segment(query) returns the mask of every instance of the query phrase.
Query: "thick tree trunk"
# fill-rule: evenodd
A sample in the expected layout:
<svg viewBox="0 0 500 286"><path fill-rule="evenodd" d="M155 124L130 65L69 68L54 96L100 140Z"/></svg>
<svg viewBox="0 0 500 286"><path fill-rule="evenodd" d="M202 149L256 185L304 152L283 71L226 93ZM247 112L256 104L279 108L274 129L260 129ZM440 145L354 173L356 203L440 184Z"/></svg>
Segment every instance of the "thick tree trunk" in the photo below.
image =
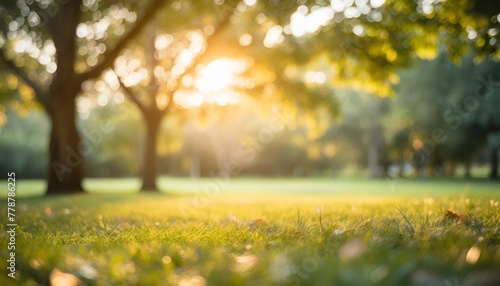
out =
<svg viewBox="0 0 500 286"><path fill-rule="evenodd" d="M74 68L76 56L76 40L75 33L81 14L80 8L82 0L71 1L60 7L60 11L47 21L47 26L52 36L56 52L57 71L54 76L47 92L48 101L45 106L50 118L52 126L49 147L49 170L47 194L63 194L79 192L83 192L82 185L84 159L79 148L84 148L76 127L76 113L75 98L81 90L80 82L76 80Z"/></svg>
<svg viewBox="0 0 500 286"><path fill-rule="evenodd" d="M498 151L499 150L494 148L491 153L490 166L490 171L489 178L494 179L498 179L498 168L499 162Z"/></svg>
<svg viewBox="0 0 500 286"><path fill-rule="evenodd" d="M145 117L146 131L146 136L144 152L142 174L142 178L143 184L141 190L146 191L159 191L156 183L157 171L157 158L156 154L157 140L158 134L161 118L149 118Z"/></svg>
<svg viewBox="0 0 500 286"><path fill-rule="evenodd" d="M146 65L151 76L149 85L147 86L148 92L151 97L151 101L150 105L141 107L146 126L146 137L143 160L142 175L143 184L141 190L144 191L151 191L155 192L159 190L156 183L157 173L157 140L159 129L163 115L162 111L157 106L155 99L158 94L158 85L155 81L153 76L155 67L158 65L158 61L154 56L156 51L155 47L156 35L156 24L153 20L147 28L146 32L148 35L145 45L148 55L146 58Z"/></svg>
<svg viewBox="0 0 500 286"><path fill-rule="evenodd" d="M51 109L48 113L52 124L49 145L49 170L47 192L48 195L76 193L84 192L82 186L84 157L81 152L85 150L76 127L75 117L76 115L74 97L69 96L71 99L64 101L62 97L57 107Z"/></svg>

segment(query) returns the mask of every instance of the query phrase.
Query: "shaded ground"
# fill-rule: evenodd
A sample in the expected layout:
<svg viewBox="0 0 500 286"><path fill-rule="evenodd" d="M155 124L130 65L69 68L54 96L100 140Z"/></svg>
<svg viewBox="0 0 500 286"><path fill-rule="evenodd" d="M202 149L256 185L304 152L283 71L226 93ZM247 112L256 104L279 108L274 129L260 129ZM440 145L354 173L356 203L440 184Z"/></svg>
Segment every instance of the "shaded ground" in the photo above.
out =
<svg viewBox="0 0 500 286"><path fill-rule="evenodd" d="M49 285L49 276L56 269L69 275L60 274L51 277L79 278L81 285L403 285L499 285L500 277L496 270L500 269L500 185L481 181L360 181L316 179L282 180L234 179L228 184L210 179L193 182L188 179L163 179L160 185L170 182L165 194L134 194L134 181L91 180L86 182L88 188L94 192L130 190L128 194L98 194L43 198L19 198L16 206L18 227L16 231L17 269L21 278L16 284L4 273L0 278L1 285ZM0 254L3 262L7 259L8 237L3 223ZM37 182L20 182L18 186L20 196L40 187ZM6 200L0 200L1 213L5 216ZM446 210L453 210L458 216L445 217ZM31 188L21 189L23 185Z"/></svg>

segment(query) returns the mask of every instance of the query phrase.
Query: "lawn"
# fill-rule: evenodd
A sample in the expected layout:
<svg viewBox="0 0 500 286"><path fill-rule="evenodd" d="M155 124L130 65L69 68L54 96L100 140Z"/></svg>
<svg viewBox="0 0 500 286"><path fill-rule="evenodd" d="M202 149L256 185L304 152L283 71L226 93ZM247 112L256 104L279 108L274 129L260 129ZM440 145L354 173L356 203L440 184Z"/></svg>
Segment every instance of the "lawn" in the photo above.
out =
<svg viewBox="0 0 500 286"><path fill-rule="evenodd" d="M78 278L80 285L444 285L500 285L500 184L483 181L350 180L344 179L214 179L194 180L163 177L160 182L163 192L159 194L140 194L134 191L139 186L136 180L88 180L84 183L91 194L55 197L29 197L40 192L44 185L35 181L20 181L18 185L16 244L17 249L16 266L20 278L16 281L8 277L4 266L0 285L49 285L51 272L53 282ZM6 198L0 200L3 219L0 255L3 262L7 260ZM454 212L451 216L444 216L448 209Z"/></svg>

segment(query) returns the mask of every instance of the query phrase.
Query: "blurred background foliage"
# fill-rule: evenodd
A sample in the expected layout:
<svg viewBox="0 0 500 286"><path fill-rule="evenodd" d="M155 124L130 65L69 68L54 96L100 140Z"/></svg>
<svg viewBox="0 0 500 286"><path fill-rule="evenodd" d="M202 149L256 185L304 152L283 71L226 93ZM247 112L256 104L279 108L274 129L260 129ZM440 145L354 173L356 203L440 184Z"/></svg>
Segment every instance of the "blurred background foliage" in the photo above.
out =
<svg viewBox="0 0 500 286"><path fill-rule="evenodd" d="M279 109L281 105L263 109L261 101L247 97L244 104L207 107L203 110L192 110L188 113L174 113L162 123L158 142L159 174L179 176L211 176L226 168L227 164L235 164L240 167L234 175L255 176L334 176L354 173L363 174L372 167L371 176L468 176L473 166L491 168L491 151L500 149L500 64L489 59L476 65L471 54L463 56L460 66L450 62L445 51L432 61L421 60L412 68L399 71L400 82L392 87L396 95L381 99L371 94L350 89L332 89L339 114L333 118L327 109L303 113L299 104L291 104L286 113ZM111 100L116 96L110 92L108 105L94 107L89 114L80 114L79 124L83 139L93 143L86 164L87 175L93 177L137 176L140 172L140 156L143 145L143 130L140 114L131 102L116 103ZM19 112L19 105L14 101L2 106L7 117L1 129L0 167L21 170L25 178L39 178L45 175L48 121L40 110L35 109ZM437 129L442 130L444 141L435 142L433 133ZM104 123L111 126L108 132L99 131ZM376 155L375 163L369 163L374 151ZM494 83L489 87L484 86L487 81ZM488 176L490 171L483 171L482 176ZM9 92L16 92L6 87Z"/></svg>
<svg viewBox="0 0 500 286"><path fill-rule="evenodd" d="M155 114L167 115L161 122L157 140L158 173L185 176L209 176L229 169L232 175L299 176L316 175L334 176L345 172L367 172L369 176L453 176L458 166L469 176L472 166L490 165L490 177L497 177L498 153L500 145L499 76L499 48L500 4L496 1L474 0L440 1L425 0L239 1L168 1L142 32L121 51L114 64L97 76L82 82L80 95L75 99L78 129L87 145L86 176L135 176L141 174L148 127ZM5 66L0 65L0 169L5 170L15 168L27 177L42 177L47 171L47 139L51 126L31 89ZM62 12L61 1L21 1L7 0L0 5L0 46L4 60L23 68L29 77L46 89L58 73L57 57L62 57L39 15ZM104 62L111 49L140 17L142 10L150 1L84 0L73 36L76 42L74 69L76 74L84 73ZM227 68L236 69L219 89L213 87ZM138 96L131 96L125 88L133 90ZM144 112L145 104L153 107ZM218 61L215 69L208 68Z"/></svg>

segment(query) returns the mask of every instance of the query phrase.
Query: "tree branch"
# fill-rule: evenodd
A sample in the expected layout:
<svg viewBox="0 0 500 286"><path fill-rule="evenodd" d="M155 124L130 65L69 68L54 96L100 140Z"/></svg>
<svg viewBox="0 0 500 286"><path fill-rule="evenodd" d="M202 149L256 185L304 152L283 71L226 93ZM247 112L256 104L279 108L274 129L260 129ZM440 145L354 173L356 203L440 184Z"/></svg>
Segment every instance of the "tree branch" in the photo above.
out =
<svg viewBox="0 0 500 286"><path fill-rule="evenodd" d="M167 94L168 101L166 105L163 108L159 107L158 108L159 110L162 114L167 112L172 103L173 99L173 92L169 92L171 93Z"/></svg>
<svg viewBox="0 0 500 286"><path fill-rule="evenodd" d="M205 51L198 53L192 62L185 71L181 74L175 79L177 82L177 86L179 86L179 80L186 75L194 73L196 67L200 64L204 57L213 45L212 44L230 22L230 18L231 14L225 16L222 21L218 24L214 31L211 35L207 37L206 43L206 47ZM173 95L176 91L174 90L168 93L168 103L164 108L160 108L161 113L166 112L171 105L173 101Z"/></svg>
<svg viewBox="0 0 500 286"><path fill-rule="evenodd" d="M103 60L96 66L92 69L79 75L78 76L80 83L93 78L97 78L104 70L111 67L121 51L125 48L129 41L139 34L142 29L147 23L155 14L167 0L150 0L153 2L146 10L144 14L134 25L131 29L128 34L126 34L110 52L105 54Z"/></svg>
<svg viewBox="0 0 500 286"><path fill-rule="evenodd" d="M198 53L192 62L185 71L181 74L175 79L177 83L177 88L179 85L179 80L186 75L194 73L196 67L200 64L204 57L213 45L211 44L216 41L216 39L230 22L230 16L232 15L231 13L224 18L217 26L214 30L213 34L207 37L206 43L206 47L205 51ZM161 113L166 112L173 102L173 96L176 90L172 90L174 91L169 92L167 105L163 108L160 108Z"/></svg>
<svg viewBox="0 0 500 286"><path fill-rule="evenodd" d="M30 2L31 1L26 1L26 5L39 16L40 20L40 25L42 26L46 25L48 26L52 20L55 15L56 15L54 10L45 10L41 8L38 1L34 1Z"/></svg>
<svg viewBox="0 0 500 286"><path fill-rule="evenodd" d="M189 67L185 70L185 72L180 75L179 74L178 80L179 79L188 74L192 74L195 70L196 66L200 64L203 59L203 58L211 48L213 46L212 43L216 41L217 36L221 34L221 33L224 29L230 22L230 16L232 15L227 15L217 26L214 30L214 33L207 37L206 43L206 47L205 51L202 52L196 55L196 56Z"/></svg>
<svg viewBox="0 0 500 286"><path fill-rule="evenodd" d="M136 95L136 93L126 86L125 85L119 76L115 73L116 76L119 82L120 86L125 92L128 97L135 103L142 112L146 111L146 106L140 101Z"/></svg>
<svg viewBox="0 0 500 286"><path fill-rule="evenodd" d="M49 104L48 96L45 90L36 82L29 78L28 74L21 68L16 65L12 60L8 59L3 50L0 47L0 59L15 75L21 79L34 90L36 98L47 108Z"/></svg>

